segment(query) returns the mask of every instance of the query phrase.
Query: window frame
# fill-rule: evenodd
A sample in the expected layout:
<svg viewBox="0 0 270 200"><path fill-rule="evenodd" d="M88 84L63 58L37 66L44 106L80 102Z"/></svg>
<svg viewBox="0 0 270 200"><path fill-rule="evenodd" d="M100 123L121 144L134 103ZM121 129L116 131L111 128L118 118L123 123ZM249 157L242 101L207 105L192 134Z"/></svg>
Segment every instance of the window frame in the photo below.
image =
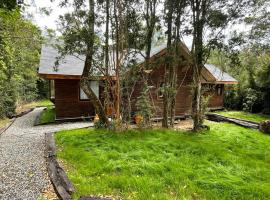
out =
<svg viewBox="0 0 270 200"><path fill-rule="evenodd" d="M217 94L218 96L222 96L223 92L222 89L222 85L220 84L218 85L217 86Z"/></svg>
<svg viewBox="0 0 270 200"><path fill-rule="evenodd" d="M163 88L165 83L163 82L165 81L160 81L159 83L158 81L157 94L157 98L159 99L163 99L164 95L164 94L161 90L162 86Z"/></svg>
<svg viewBox="0 0 270 200"><path fill-rule="evenodd" d="M79 86L79 100L82 101L90 101L90 97L89 99L86 94L85 94L83 90L80 86L80 83ZM91 85L91 82L97 82L98 84L97 88L98 86L98 95L97 96L99 99L100 93L99 94L100 90L99 92L100 81L96 80L90 80L89 83L91 88L93 89ZM87 98L86 99L82 98L81 97L82 91L84 93Z"/></svg>

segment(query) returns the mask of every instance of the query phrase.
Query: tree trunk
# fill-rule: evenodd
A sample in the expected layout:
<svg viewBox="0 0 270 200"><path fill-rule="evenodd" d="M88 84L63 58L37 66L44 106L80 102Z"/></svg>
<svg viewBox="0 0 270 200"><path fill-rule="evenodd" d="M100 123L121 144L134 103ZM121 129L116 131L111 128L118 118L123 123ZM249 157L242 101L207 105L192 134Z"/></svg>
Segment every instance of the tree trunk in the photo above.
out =
<svg viewBox="0 0 270 200"><path fill-rule="evenodd" d="M93 50L95 34L94 31L95 18L94 7L95 5L94 0L89 0L89 18L88 22L89 40L87 44L87 50L85 64L82 76L80 83L83 90L87 96L90 100L94 107L96 112L99 116L101 122L102 122L108 126L109 122L103 107L100 101L95 94L91 88L89 82L89 75L92 68Z"/></svg>
<svg viewBox="0 0 270 200"><path fill-rule="evenodd" d="M109 19L110 21L109 16L109 0L106 0L106 6L105 4L106 10L106 22L105 39L105 64L106 72L105 89L105 100L104 105L105 109L109 109L108 108L110 101L110 88L109 80L110 82L109 73Z"/></svg>
<svg viewBox="0 0 270 200"><path fill-rule="evenodd" d="M193 65L193 88L192 111L192 115L194 123L194 125L193 130L196 131L200 130L202 126L203 120L202 121L203 115L201 107L201 83L200 78L204 60L203 39L203 32L206 20L206 14L208 2L208 0L203 0L199 2L192 0L191 0L191 4L193 17L193 45L192 49Z"/></svg>
<svg viewBox="0 0 270 200"><path fill-rule="evenodd" d="M163 97L163 116L162 127L167 128L168 128L168 120L169 112L170 96L170 91L169 91L171 86L170 83L170 78L172 73L172 66L170 61L167 61L166 65L165 63L164 85L165 85ZM167 0L165 6L168 6L167 23L168 28L167 31L167 56L170 56L171 54L171 50L172 32L172 23L173 7L172 2L169 0Z"/></svg>
<svg viewBox="0 0 270 200"><path fill-rule="evenodd" d="M120 5L119 6L120 2L118 0L114 0L114 13L115 21L115 25L116 49L116 64L115 68L116 78L115 97L116 97L115 101L116 117L116 118L119 123L120 119L120 75L120 60L119 60L120 42L119 38L120 38L119 22L118 13L122 12L121 11L121 9L119 9Z"/></svg>
<svg viewBox="0 0 270 200"><path fill-rule="evenodd" d="M200 129L201 125L201 111L200 107L201 103L201 83L199 79L199 73L198 68L194 66L193 69L193 80L194 86L193 91L192 108L192 115L194 123L193 131L197 131Z"/></svg>

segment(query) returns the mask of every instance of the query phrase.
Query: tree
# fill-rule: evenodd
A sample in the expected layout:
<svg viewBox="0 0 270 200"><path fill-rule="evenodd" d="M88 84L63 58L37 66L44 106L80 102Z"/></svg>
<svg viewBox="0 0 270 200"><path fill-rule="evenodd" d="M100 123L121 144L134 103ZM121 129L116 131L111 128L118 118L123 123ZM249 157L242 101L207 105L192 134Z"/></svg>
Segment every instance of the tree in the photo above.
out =
<svg viewBox="0 0 270 200"><path fill-rule="evenodd" d="M253 6L253 1L245 0L246 1L235 0L230 2L222 0L223 1L211 0L190 0L191 16L191 26L193 42L191 51L192 55L193 79L193 88L192 111L192 115L194 122L194 131L198 131L202 126L203 119L203 115L201 107L201 84L200 79L202 68L208 57L211 49L216 48L222 48L224 41L225 36L223 34L223 30L229 25L233 24L236 19L243 18L243 11L247 12L249 8Z"/></svg>
<svg viewBox="0 0 270 200"><path fill-rule="evenodd" d="M175 105L177 90L177 71L181 61L180 54L180 40L181 34L180 30L181 26L181 19L183 15L184 10L186 6L186 0L178 0L176 1L165 1L166 18L167 30L166 32L167 36L167 52L166 57L164 85L163 108L163 117L162 126L168 128L169 124L172 128L174 126L175 116ZM170 117L170 122L169 120Z"/></svg>
<svg viewBox="0 0 270 200"><path fill-rule="evenodd" d="M156 13L157 6L158 4L157 0L149 0L145 1L143 17L146 23L145 30L145 36L144 40L143 45L145 49L145 54L144 56L145 60L144 64L141 69L141 73L142 83L143 87L140 95L138 98L137 107L139 111L139 112L143 117L144 124L145 126L149 126L151 122L152 111L153 111L151 102L150 101L149 95L148 76L148 72L147 74L145 70L149 70L150 66L150 57L152 46L154 33L158 21L158 17Z"/></svg>
<svg viewBox="0 0 270 200"><path fill-rule="evenodd" d="M16 106L21 103L30 101L35 99L37 95L36 83L37 79L36 73L39 60L39 53L41 45L41 34L39 29L29 21L24 19L18 9L10 11L6 9L0 9L0 64L0 98L1 110L0 117L11 116L15 113Z"/></svg>
<svg viewBox="0 0 270 200"><path fill-rule="evenodd" d="M60 17L62 34L63 42L64 47L59 50L63 58L67 54L74 54L85 55L85 63L83 72L81 80L81 86L86 95L88 96L95 109L96 112L99 116L100 120L105 126L109 126L109 121L106 115L105 109L101 102L94 92L91 88L89 82L91 79L95 78L95 74L93 71L101 73L103 70L99 69L98 66L94 66L94 53L96 49L98 52L97 46L98 40L95 31L95 25L96 21L95 12L95 6L96 2L93 0L88 0L88 9L85 1L75 0L73 4L74 10L73 12L65 14L65 15ZM67 2L66 0L61 3L62 6L66 6Z"/></svg>

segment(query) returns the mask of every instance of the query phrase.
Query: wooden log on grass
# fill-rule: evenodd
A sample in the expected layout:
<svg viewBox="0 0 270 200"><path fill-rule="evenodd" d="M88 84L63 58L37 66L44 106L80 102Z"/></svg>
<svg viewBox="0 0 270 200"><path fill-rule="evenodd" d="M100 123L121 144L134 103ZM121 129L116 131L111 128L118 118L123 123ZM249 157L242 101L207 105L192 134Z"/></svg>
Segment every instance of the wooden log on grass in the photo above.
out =
<svg viewBox="0 0 270 200"><path fill-rule="evenodd" d="M232 118L227 117L216 114L208 113L210 114L206 114L207 119L212 121L221 122L228 122L232 123L248 128L259 129L259 123L253 122L252 121L244 120L240 119Z"/></svg>
<svg viewBox="0 0 270 200"><path fill-rule="evenodd" d="M52 183L59 197L64 200L71 200L72 196L71 196L75 189L72 183L71 183L62 167L61 167L57 161L56 156L56 148L53 133L47 133L45 136L47 154L48 162L48 173Z"/></svg>

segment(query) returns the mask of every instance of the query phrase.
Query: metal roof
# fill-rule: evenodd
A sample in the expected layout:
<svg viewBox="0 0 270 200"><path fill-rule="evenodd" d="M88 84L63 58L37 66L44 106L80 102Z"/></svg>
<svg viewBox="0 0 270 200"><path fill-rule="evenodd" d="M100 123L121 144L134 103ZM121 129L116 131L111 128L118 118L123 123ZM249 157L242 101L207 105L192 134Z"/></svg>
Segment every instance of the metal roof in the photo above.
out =
<svg viewBox="0 0 270 200"><path fill-rule="evenodd" d="M227 73L222 71L222 70L215 66L216 65L210 64L205 64L204 67L213 75L217 82L238 82L238 81Z"/></svg>
<svg viewBox="0 0 270 200"><path fill-rule="evenodd" d="M83 71L84 66L85 56L81 56L67 55L59 62L59 65L56 69L55 65L56 57L60 56L59 55L58 50L51 46L43 45L42 48L39 69L38 74L54 75L58 75L81 76ZM211 64L205 64L205 68L213 75L217 82L236 82L238 81L227 73L224 72L217 67ZM124 65L128 64L131 60L135 60L137 64L144 62L144 57L141 55L145 53L143 52L137 53L139 52L129 55L125 58ZM157 54L166 48L166 43L161 44L161 45L153 47L150 54L151 57ZM110 75L114 74L113 70L110 70ZM111 54L110 59L113 59Z"/></svg>
<svg viewBox="0 0 270 200"><path fill-rule="evenodd" d="M51 46L43 45L42 48L41 52L39 69L38 73L41 74L65 75L82 75L82 74L84 67L84 63L85 57L83 56L75 57L77 56L69 55L65 56L65 58L59 62L59 65L56 69L55 66L56 57L59 56L58 50L54 48Z"/></svg>

